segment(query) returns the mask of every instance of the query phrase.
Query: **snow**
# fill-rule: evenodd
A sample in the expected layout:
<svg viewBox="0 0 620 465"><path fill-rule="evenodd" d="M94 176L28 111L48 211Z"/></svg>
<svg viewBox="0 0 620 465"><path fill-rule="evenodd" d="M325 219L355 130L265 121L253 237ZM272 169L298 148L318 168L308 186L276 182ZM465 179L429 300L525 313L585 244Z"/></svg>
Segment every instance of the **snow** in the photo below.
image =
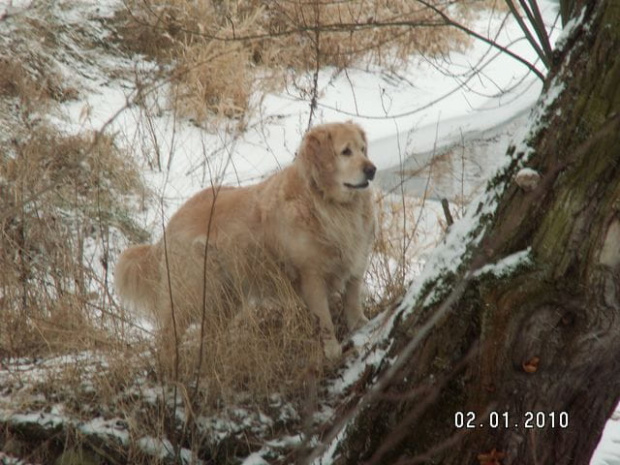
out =
<svg viewBox="0 0 620 465"><path fill-rule="evenodd" d="M32 7L34 3L34 0L2 0L0 3L0 20L10 16L18 14Z"/></svg>
<svg viewBox="0 0 620 465"><path fill-rule="evenodd" d="M125 422L120 419L106 420L100 417L99 417L78 425L78 430L87 435L94 435L102 437L114 438L116 440L121 444L125 446L129 445L130 441L128 426Z"/></svg>
<svg viewBox="0 0 620 465"><path fill-rule="evenodd" d="M41 412L37 412L33 413L26 413L22 414L20 413L9 415L7 415L0 413L0 418L4 422L19 424L36 424L46 428L55 428L64 424L66 418L53 414L48 414Z"/></svg>
<svg viewBox="0 0 620 465"><path fill-rule="evenodd" d="M361 378L362 374L366 373L370 368L376 371L384 360L391 344L384 345L380 347L375 347L369 343L367 338L361 336L357 334L353 336L354 347L358 350L359 356L352 361L347 363L337 378L329 382L328 386L328 390L332 395L337 396L345 392ZM375 332L371 337L376 340L385 340L385 335L382 339L381 335L387 332L384 330ZM386 315L381 314L369 325L372 326L382 321ZM365 341L362 345L358 345L361 339ZM372 346L374 350L369 350Z"/></svg>
<svg viewBox="0 0 620 465"><path fill-rule="evenodd" d="M566 45L569 39L583 22L585 16L586 10L586 6L584 5L578 15L576 15L568 21L558 36L555 45L556 49L561 51Z"/></svg>
<svg viewBox="0 0 620 465"><path fill-rule="evenodd" d="M337 457L336 450L340 442L346 438L346 432L347 428L350 423L350 419L342 428L329 444L325 452L319 457L312 461L312 465L331 465Z"/></svg>
<svg viewBox="0 0 620 465"><path fill-rule="evenodd" d="M607 421L601 440L590 461L590 465L616 465L620 463L620 405L618 405L612 417Z"/></svg>
<svg viewBox="0 0 620 465"><path fill-rule="evenodd" d="M532 263L531 258L531 247L529 247L525 250L520 251L503 258L495 263L485 265L474 272L474 277L479 277L489 273L499 278L500 277L511 274L517 267Z"/></svg>
<svg viewBox="0 0 620 465"><path fill-rule="evenodd" d="M251 454L243 460L242 465L270 465L267 461L263 459L259 453L255 453Z"/></svg>
<svg viewBox="0 0 620 465"><path fill-rule="evenodd" d="M151 437L144 437L137 440L138 447L146 454L161 459L174 459L177 455L174 445L167 439L163 440ZM178 451L178 457L180 458L181 464L188 464L197 465L205 463L201 460L198 460L194 455L191 450L184 448L180 448Z"/></svg>

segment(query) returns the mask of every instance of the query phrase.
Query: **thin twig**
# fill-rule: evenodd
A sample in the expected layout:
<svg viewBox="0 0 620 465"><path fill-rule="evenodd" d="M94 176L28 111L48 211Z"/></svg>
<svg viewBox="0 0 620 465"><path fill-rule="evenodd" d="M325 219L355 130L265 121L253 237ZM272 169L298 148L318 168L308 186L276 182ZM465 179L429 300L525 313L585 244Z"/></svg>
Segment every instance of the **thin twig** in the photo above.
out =
<svg viewBox="0 0 620 465"><path fill-rule="evenodd" d="M534 21L533 22L543 48L543 49L551 61L553 53L546 27L543 19L540 10L537 0L528 0L530 5L531 10L534 17Z"/></svg>
<svg viewBox="0 0 620 465"><path fill-rule="evenodd" d="M310 112L308 121L307 130L311 128L314 115L318 105L318 82L320 70L320 13L319 0L316 0L314 5L315 15L315 23L316 27L314 31L315 67L313 74L313 86L311 92Z"/></svg>
<svg viewBox="0 0 620 465"><path fill-rule="evenodd" d="M506 3L522 31L525 37L528 41L547 69L550 67L550 60L541 47L536 41L533 36L512 0L505 0Z"/></svg>
<svg viewBox="0 0 620 465"><path fill-rule="evenodd" d="M440 9L424 0L417 0L438 14L446 23L448 25L456 28L475 38L484 42L494 47L528 67L541 81L545 81L545 76L532 64L517 54L511 51L507 48L488 38L476 32L451 18Z"/></svg>
<svg viewBox="0 0 620 465"><path fill-rule="evenodd" d="M454 222L449 206L449 202L447 198L442 198L441 200L441 204L448 228L454 223Z"/></svg>

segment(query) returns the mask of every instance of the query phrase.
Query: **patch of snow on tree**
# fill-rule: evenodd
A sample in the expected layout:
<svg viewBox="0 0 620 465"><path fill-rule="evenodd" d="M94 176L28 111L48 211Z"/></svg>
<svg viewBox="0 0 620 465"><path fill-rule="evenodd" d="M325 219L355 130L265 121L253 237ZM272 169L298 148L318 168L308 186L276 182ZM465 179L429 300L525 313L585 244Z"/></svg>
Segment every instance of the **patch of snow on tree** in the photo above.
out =
<svg viewBox="0 0 620 465"><path fill-rule="evenodd" d="M586 7L584 6L579 13L568 21L560 33L556 40L555 46L556 50L562 50L567 44L569 39L578 28L583 22L585 15L586 11Z"/></svg>
<svg viewBox="0 0 620 465"><path fill-rule="evenodd" d="M515 270L517 267L531 263L531 247L528 248L505 257L497 262L492 264L488 264L473 273L476 278L489 273L497 277L506 276Z"/></svg>

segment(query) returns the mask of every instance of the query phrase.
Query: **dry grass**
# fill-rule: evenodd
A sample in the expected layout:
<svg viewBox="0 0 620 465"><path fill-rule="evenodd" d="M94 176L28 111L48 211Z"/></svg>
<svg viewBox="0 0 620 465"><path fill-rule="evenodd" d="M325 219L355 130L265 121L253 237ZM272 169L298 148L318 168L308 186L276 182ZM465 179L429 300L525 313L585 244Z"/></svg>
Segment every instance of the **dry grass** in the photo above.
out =
<svg viewBox="0 0 620 465"><path fill-rule="evenodd" d="M248 395L257 402L263 402L275 393L294 400L303 390L308 376L322 373L322 348L315 319L302 303L285 274L258 245L233 256L228 252L225 257L215 249L207 248L207 259L202 244L192 251L170 244L166 251L168 272L163 278L164 293L160 295L158 304L161 321L159 349L158 353L162 371L168 380L179 381L186 385L200 386L207 403L225 402L234 404L234 400Z"/></svg>
<svg viewBox="0 0 620 465"><path fill-rule="evenodd" d="M130 210L135 211L147 195L131 157L116 146L113 139L99 134L66 135L40 120L12 128L13 144L0 147L0 321L1 390L10 394L1 404L3 415L8 410L49 412L52 407L69 416L88 418L104 415L116 405L127 384L148 370L149 362L140 355L148 350L135 336L132 322L114 302L111 293L110 269L118 252L114 246L123 236L139 241L147 238L130 218ZM53 441L38 442L36 447L19 437L0 435L1 450L23 457L28 456L35 463L51 463L64 450L81 444L80 434L65 424L69 433L63 445ZM10 362L24 357L41 360L30 370L11 372ZM26 435L41 434L42 426L25 426ZM25 102L30 96L17 93L13 96ZM19 116L25 121L32 121L27 112Z"/></svg>
<svg viewBox="0 0 620 465"><path fill-rule="evenodd" d="M118 252L115 248L121 237L144 241L145 235L130 218L148 196L132 157L118 146L113 137L95 133L67 134L48 122L48 115L57 116L58 103L78 97L79 92L63 74L56 55L66 58L64 47L75 48L56 42L57 26L45 13L49 5L2 20L13 29L0 37L0 201L0 372L1 408L3 419L0 448L4 452L31 458L33 463L52 463L64 447L70 448L78 438L74 431L65 445L56 441L38 441L33 451L20 439L38 437L43 427L37 424L12 438L3 417L10 411L25 412L76 411L78 418L101 414L102 402L112 406L123 387L144 365L126 363L134 354L128 353L128 343L136 351L141 351L130 332L132 323L114 303L111 293L110 269ZM36 360L31 369L12 371L12 363L25 363L23 357ZM110 357L106 363L91 363L96 352Z"/></svg>
<svg viewBox="0 0 620 465"><path fill-rule="evenodd" d="M238 43L230 45L220 42L210 42L200 46L184 49L181 59L184 63L184 67L179 69L175 82L173 100L180 114L190 116L200 121L205 121L210 116L217 115L240 120L249 111L250 99L254 85L252 81L252 71L247 50Z"/></svg>
<svg viewBox="0 0 620 465"><path fill-rule="evenodd" d="M441 19L428 8L417 2L408 0L355 0L344 2L338 0L310 2L306 0L237 1L137 0L126 0L126 11L118 17L125 43L133 50L176 65L171 103L184 115L204 122L207 117L223 116L242 120L252 109L250 97L255 89L269 90L283 87L290 76L288 70L311 72L328 66L340 70L356 66L375 65L394 70L405 68L413 53L437 56L467 46L468 37L453 28L441 27ZM449 9L458 21L468 22L478 9L489 4L488 0L461 0ZM446 0L434 0L436 6L445 7Z"/></svg>
<svg viewBox="0 0 620 465"><path fill-rule="evenodd" d="M432 208L423 198L411 197L404 194L386 194L377 195L377 212L379 227L367 276L370 285L367 303L367 314L371 317L390 308L403 297L415 276L419 275L424 262L424 256L435 247L447 225L437 208ZM435 229L435 224L439 225L439 230Z"/></svg>
<svg viewBox="0 0 620 465"><path fill-rule="evenodd" d="M23 57L17 57L9 55L0 58L0 96L4 98L16 98L29 107L29 111L40 110L46 107L50 100L63 101L73 98L77 95L77 91L73 88L64 85L61 76L51 70L41 57L33 54L27 62Z"/></svg>
<svg viewBox="0 0 620 465"><path fill-rule="evenodd" d="M58 57L66 58L65 50L76 45L61 42L54 18L44 9L8 20L14 33L0 37L0 47L4 52L0 60L0 216L0 328L0 358L39 355L51 352L68 352L112 344L115 337L127 329L123 315L113 304L109 290L109 266L115 256L114 243L120 237L145 238L144 232L137 228L130 215L148 195L132 157L119 148L112 137L94 133L66 134L47 121L47 115L55 111L59 102L76 98L80 93L63 74Z"/></svg>
<svg viewBox="0 0 620 465"><path fill-rule="evenodd" d="M264 405L275 393L297 403L303 402L308 382L322 375L322 348L315 322L304 306L278 300L269 304L243 305L234 318L218 325L210 324L206 330L201 344L199 325L192 326L184 338L181 348L182 375L186 383L198 382L203 389L203 397L211 406L220 401L227 405L233 405L246 399L252 399L252 403ZM202 361L197 359L202 348Z"/></svg>
<svg viewBox="0 0 620 465"><path fill-rule="evenodd" d="M3 324L0 328L0 355L19 356L51 351L82 349L107 339L104 334L114 325L110 320L108 266L111 258L110 241L112 236L122 234L139 237L140 233L129 218L126 195L144 196L145 192L130 158L121 152L110 138L101 136L66 136L46 124L41 123L16 135L9 153L3 153L0 159L0 276L0 293Z"/></svg>

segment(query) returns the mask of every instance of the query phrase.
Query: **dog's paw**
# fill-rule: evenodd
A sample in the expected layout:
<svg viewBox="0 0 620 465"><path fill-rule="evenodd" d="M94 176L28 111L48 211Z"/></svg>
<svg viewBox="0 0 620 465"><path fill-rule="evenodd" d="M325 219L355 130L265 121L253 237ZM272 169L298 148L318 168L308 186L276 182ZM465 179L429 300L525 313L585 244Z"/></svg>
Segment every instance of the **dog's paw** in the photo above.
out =
<svg viewBox="0 0 620 465"><path fill-rule="evenodd" d="M369 321L363 314L358 315L355 319L347 321L347 325L350 332L355 332L365 326Z"/></svg>
<svg viewBox="0 0 620 465"><path fill-rule="evenodd" d="M342 354L342 349L340 343L335 339L332 338L323 340L323 348L326 359L330 362L336 362L341 358Z"/></svg>

